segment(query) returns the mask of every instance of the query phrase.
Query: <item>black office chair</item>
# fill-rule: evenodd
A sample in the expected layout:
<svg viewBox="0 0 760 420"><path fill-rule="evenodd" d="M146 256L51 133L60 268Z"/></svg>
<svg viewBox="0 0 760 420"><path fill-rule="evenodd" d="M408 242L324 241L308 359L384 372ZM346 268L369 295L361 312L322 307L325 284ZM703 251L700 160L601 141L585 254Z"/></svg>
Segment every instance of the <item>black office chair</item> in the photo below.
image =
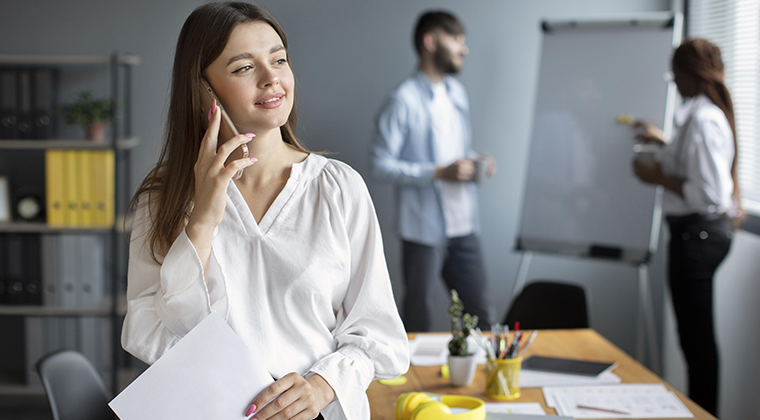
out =
<svg viewBox="0 0 760 420"><path fill-rule="evenodd" d="M537 281L527 285L514 300L505 318L504 323L510 326L514 326L515 321L519 321L521 329L546 329L589 328L588 308L585 290L581 286L549 281Z"/></svg>
<svg viewBox="0 0 760 420"><path fill-rule="evenodd" d="M81 353L71 350L63 350L46 355L37 362L36 367L46 393L51 409L54 420L112 420L116 418L108 406L109 398L104 384L98 372L93 366Z"/></svg>

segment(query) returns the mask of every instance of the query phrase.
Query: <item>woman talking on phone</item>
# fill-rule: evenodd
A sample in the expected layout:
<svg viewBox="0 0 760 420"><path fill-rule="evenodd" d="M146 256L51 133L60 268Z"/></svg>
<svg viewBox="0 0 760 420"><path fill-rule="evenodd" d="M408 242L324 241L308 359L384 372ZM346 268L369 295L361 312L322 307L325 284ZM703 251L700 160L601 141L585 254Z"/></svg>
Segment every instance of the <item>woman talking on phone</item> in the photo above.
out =
<svg viewBox="0 0 760 420"><path fill-rule="evenodd" d="M276 380L240 411L259 419L296 419L331 418L369 419L366 390L373 379L395 377L406 372L409 361L407 338L394 302L379 227L369 193L360 175L344 163L308 152L295 138L295 93L285 34L275 20L263 9L246 3L211 3L197 8L186 20L178 40L174 64L166 139L156 167L148 174L134 198L135 220L131 239L127 294L128 308L122 335L122 347L143 361L153 363L212 311L221 314ZM221 104L241 134L224 140L219 134L222 123ZM207 112L202 106L202 78L207 81L218 99ZM241 146L246 144L249 157L245 157Z"/></svg>
<svg viewBox="0 0 760 420"><path fill-rule="evenodd" d="M664 210L670 230L668 276L678 327L679 339L688 367L689 397L717 417L718 380L718 353L714 332L713 299L713 277L717 268L728 253L734 229L742 217L737 180L737 154L734 112L731 97L724 83L724 68L719 48L705 39L688 39L677 48L672 59L672 70L677 88L685 100L675 115L673 140L666 142L661 131L648 123L638 121L634 125L638 130L637 139L662 146L656 156L656 163L650 164L634 161L634 172L643 182L665 186Z"/></svg>

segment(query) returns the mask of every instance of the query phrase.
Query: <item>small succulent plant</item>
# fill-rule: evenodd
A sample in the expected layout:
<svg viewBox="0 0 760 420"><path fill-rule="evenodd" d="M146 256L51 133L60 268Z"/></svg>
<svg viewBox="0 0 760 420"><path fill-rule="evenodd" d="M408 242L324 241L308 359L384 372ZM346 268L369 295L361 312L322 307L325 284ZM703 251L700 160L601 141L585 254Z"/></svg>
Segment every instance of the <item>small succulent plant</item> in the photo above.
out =
<svg viewBox="0 0 760 420"><path fill-rule="evenodd" d="M452 356L469 356L467 338L471 333L473 328L477 325L478 317L470 315L469 313L462 315L464 306L460 299L456 290L451 289L451 302L448 311L451 321L451 326L453 338L448 345L449 351Z"/></svg>

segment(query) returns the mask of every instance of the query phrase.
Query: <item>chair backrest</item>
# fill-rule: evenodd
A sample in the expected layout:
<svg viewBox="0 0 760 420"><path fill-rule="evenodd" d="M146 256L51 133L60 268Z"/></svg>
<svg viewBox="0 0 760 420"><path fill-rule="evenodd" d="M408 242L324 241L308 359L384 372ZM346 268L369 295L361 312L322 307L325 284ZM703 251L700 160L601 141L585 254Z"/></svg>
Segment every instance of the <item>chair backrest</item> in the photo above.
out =
<svg viewBox="0 0 760 420"><path fill-rule="evenodd" d="M514 300L505 318L504 323L511 326L518 320L522 329L528 329L589 328L589 324L586 294L584 289L580 286L550 281L537 281L527 285Z"/></svg>
<svg viewBox="0 0 760 420"><path fill-rule="evenodd" d="M97 371L93 366L81 353L71 350L62 350L45 356L37 362L36 367L49 401L54 420L112 420L116 418L108 406L109 400L105 385Z"/></svg>

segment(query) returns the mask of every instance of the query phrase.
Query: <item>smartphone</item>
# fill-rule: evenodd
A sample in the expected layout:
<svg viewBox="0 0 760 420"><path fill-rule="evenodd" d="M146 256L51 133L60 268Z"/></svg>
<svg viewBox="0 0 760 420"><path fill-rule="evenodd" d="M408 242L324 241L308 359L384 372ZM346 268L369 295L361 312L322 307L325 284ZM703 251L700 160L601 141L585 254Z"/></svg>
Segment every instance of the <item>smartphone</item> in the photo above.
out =
<svg viewBox="0 0 760 420"><path fill-rule="evenodd" d="M229 116L224 109L220 101L208 82L205 78L201 78L201 82L203 89L201 93L201 99L204 117L202 118L204 128L208 128L208 120L206 117L215 99L221 113L222 122L220 128L218 138L219 146L233 137L239 135L239 132L232 122ZM244 158L249 158L249 151L247 145L244 144L240 146ZM240 170L235 174L234 179L239 179L244 171Z"/></svg>

